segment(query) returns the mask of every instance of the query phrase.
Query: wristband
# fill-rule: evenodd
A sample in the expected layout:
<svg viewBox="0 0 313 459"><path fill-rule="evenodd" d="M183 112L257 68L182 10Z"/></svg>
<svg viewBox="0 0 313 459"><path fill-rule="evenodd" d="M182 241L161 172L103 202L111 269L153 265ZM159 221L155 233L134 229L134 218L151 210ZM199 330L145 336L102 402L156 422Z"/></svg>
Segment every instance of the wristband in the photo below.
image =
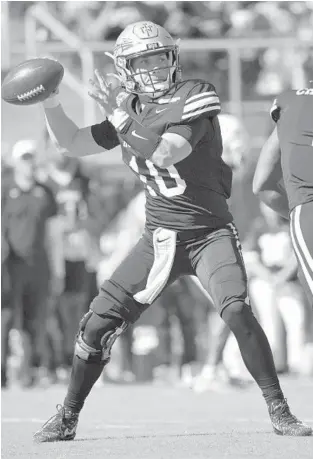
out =
<svg viewBox="0 0 313 459"><path fill-rule="evenodd" d="M60 105L61 103L58 94L51 96L42 102L44 108L54 108Z"/></svg>
<svg viewBox="0 0 313 459"><path fill-rule="evenodd" d="M153 154L157 148L162 139L161 137L150 129L142 125L130 117L129 118L121 129L117 131L120 137L129 145L134 149L137 156L141 157L146 160L151 158Z"/></svg>

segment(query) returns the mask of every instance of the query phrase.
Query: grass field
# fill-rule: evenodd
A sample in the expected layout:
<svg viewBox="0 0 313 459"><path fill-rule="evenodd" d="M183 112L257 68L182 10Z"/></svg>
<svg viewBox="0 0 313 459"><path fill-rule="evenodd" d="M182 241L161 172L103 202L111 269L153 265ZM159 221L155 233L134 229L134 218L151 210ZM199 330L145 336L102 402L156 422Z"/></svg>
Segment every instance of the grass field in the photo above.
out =
<svg viewBox="0 0 313 459"><path fill-rule="evenodd" d="M36 389L24 391L16 387L2 392L2 459L17 458L26 459L31 458L50 459L90 458L167 459L220 458L239 459L259 457L270 459L300 459L313 457L313 437L296 438L276 436L272 431L265 405L258 388L254 387L244 390L216 393L211 392L198 395L187 389L162 386L144 385L109 385L103 388L94 388L83 410L75 441L34 445L32 435L48 417L54 414L56 404L62 402L65 391L64 386L54 386L48 389ZM313 425L313 379L303 379L283 378L282 385L294 414Z"/></svg>

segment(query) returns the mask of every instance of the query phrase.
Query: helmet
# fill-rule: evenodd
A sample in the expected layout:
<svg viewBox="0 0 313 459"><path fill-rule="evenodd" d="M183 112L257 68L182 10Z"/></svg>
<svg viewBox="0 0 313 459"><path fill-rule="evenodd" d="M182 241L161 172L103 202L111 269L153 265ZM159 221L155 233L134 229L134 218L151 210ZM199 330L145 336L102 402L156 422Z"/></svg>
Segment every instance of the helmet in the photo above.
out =
<svg viewBox="0 0 313 459"><path fill-rule="evenodd" d="M140 94L147 94L158 97L168 91L172 84L180 80L179 55L179 49L177 44L175 44L171 36L163 27L148 21L140 21L127 26L117 39L114 49L114 61L117 73L123 85L128 92ZM159 53L167 53L170 62L169 66L163 67L168 69L168 76L166 81L158 82L153 82L151 76L151 71L134 72L131 66L131 60L135 58ZM148 76L149 83L147 83L147 79L143 80L142 76Z"/></svg>

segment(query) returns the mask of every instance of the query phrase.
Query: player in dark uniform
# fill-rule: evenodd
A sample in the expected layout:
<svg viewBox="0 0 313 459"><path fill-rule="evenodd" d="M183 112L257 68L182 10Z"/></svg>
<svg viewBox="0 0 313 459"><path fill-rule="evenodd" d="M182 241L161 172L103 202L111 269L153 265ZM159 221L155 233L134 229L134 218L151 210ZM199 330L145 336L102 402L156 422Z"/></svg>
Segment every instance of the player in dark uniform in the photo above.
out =
<svg viewBox="0 0 313 459"><path fill-rule="evenodd" d="M279 95L272 105L271 115L277 126L261 152L255 173L253 186L254 190L266 204L286 218L290 219L290 228L292 243L299 263L299 279L313 308L313 167L313 85L311 80L311 87L297 90L288 90Z"/></svg>
<svg viewBox="0 0 313 459"><path fill-rule="evenodd" d="M60 232L62 243L62 267L64 271L64 289L55 304L62 334L63 364L70 367L73 357L73 343L81 317L86 311L87 294L86 289L88 278L86 267L86 257L88 249L86 238L89 215L88 210L89 178L82 173L80 164L76 158L67 157L62 155L54 160L48 169L46 183L53 192L58 206L56 226Z"/></svg>
<svg viewBox="0 0 313 459"><path fill-rule="evenodd" d="M114 52L115 66L123 88L115 91L96 70L98 83L94 83L91 94L105 110L107 118L103 123L86 128L80 129L66 116L56 95L44 103L48 127L59 144L68 154L81 155L98 153L121 145L124 160L146 186L146 229L138 243L109 279L101 287L88 312L82 319L77 337L71 378L64 404L55 416L34 435L38 442L74 439L79 415L86 398L101 373L103 366L109 361L111 348L115 340L130 323L134 323L144 311L161 293L165 287L184 274L195 274L214 300L215 306L236 337L246 366L260 387L267 402L270 416L275 432L284 435L311 435L313 430L295 418L291 413L280 387L267 338L252 312L248 302L246 273L242 257L239 238L227 205L231 190L231 170L222 160L222 141L217 115L220 111L220 103L213 84L199 80L181 81L178 60L178 48L166 30L150 22L140 22L128 26L117 40Z"/></svg>

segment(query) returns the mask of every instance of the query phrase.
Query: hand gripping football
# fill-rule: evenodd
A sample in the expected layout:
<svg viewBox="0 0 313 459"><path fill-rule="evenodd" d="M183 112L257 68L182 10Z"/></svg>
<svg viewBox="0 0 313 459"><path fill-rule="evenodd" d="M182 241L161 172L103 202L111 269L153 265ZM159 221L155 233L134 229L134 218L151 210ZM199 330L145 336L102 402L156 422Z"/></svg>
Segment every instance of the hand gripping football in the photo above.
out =
<svg viewBox="0 0 313 459"><path fill-rule="evenodd" d="M35 58L23 62L12 69L6 76L2 84L2 92L1 96L3 100L11 104L20 105L32 105L43 101L49 97L53 91L57 89L64 75L64 68L58 61L46 58Z"/></svg>

